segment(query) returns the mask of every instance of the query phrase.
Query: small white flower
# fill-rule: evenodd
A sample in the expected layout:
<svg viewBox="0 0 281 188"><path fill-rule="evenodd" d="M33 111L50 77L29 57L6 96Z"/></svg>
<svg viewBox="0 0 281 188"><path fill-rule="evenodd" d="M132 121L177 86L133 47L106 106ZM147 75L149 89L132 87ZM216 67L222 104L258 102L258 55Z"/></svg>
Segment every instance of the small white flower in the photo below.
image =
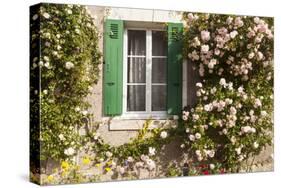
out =
<svg viewBox="0 0 281 188"><path fill-rule="evenodd" d="M77 27L75 30L75 33L80 34L80 31Z"/></svg>
<svg viewBox="0 0 281 188"><path fill-rule="evenodd" d="M190 128L186 128L186 133L189 133L190 132Z"/></svg>
<svg viewBox="0 0 281 188"><path fill-rule="evenodd" d="M254 107L257 108L262 106L261 100L259 99L255 99L254 103Z"/></svg>
<svg viewBox="0 0 281 188"><path fill-rule="evenodd" d="M69 14L72 14L72 10L68 9L67 10L66 12Z"/></svg>
<svg viewBox="0 0 281 188"><path fill-rule="evenodd" d="M108 152L107 150L106 155L108 158L112 157L113 154L109 151Z"/></svg>
<svg viewBox="0 0 281 188"><path fill-rule="evenodd" d="M154 161L150 159L146 161L148 169L149 170L151 171L155 169L156 167L156 165Z"/></svg>
<svg viewBox="0 0 281 188"><path fill-rule="evenodd" d="M234 108L236 107L230 107L230 113L231 115L235 115L237 112L238 111Z"/></svg>
<svg viewBox="0 0 281 188"><path fill-rule="evenodd" d="M44 62L43 61L39 61L39 66L43 66L44 64Z"/></svg>
<svg viewBox="0 0 281 188"><path fill-rule="evenodd" d="M236 139L233 135L231 138L232 139L230 139L232 144L235 144L236 143Z"/></svg>
<svg viewBox="0 0 281 188"><path fill-rule="evenodd" d="M185 148L185 144L181 144L180 146L181 148Z"/></svg>
<svg viewBox="0 0 281 188"><path fill-rule="evenodd" d="M59 134L59 136L58 136L61 141L64 141L65 139L64 135L63 134Z"/></svg>
<svg viewBox="0 0 281 188"><path fill-rule="evenodd" d="M75 107L75 111L78 112L80 111L80 107Z"/></svg>
<svg viewBox="0 0 281 188"><path fill-rule="evenodd" d="M69 148L65 150L64 149L64 154L68 156L70 156L74 154L75 152L75 150L71 147Z"/></svg>
<svg viewBox="0 0 281 188"><path fill-rule="evenodd" d="M193 135L189 135L189 137L190 141L194 141L195 140L195 136Z"/></svg>
<svg viewBox="0 0 281 188"><path fill-rule="evenodd" d="M203 41L207 41L210 40L210 32L208 31L205 30L201 31L201 38Z"/></svg>
<svg viewBox="0 0 281 188"><path fill-rule="evenodd" d="M215 167L215 165L214 164L210 164L209 166L212 171Z"/></svg>
<svg viewBox="0 0 281 188"><path fill-rule="evenodd" d="M195 136L196 139L200 139L201 138L201 134L200 133L196 133Z"/></svg>
<svg viewBox="0 0 281 188"><path fill-rule="evenodd" d="M178 115L174 115L173 118L174 120L178 120L179 118L179 116Z"/></svg>
<svg viewBox="0 0 281 188"><path fill-rule="evenodd" d="M227 83L226 85L226 80L223 78L221 78L219 82L220 85L226 87Z"/></svg>
<svg viewBox="0 0 281 188"><path fill-rule="evenodd" d="M257 57L258 60L262 60L264 56L263 55L261 52L258 52Z"/></svg>
<svg viewBox="0 0 281 188"><path fill-rule="evenodd" d="M87 110L83 110L81 113L85 116L89 113L88 112Z"/></svg>
<svg viewBox="0 0 281 188"><path fill-rule="evenodd" d="M187 115L183 115L182 118L185 122L188 118L188 116Z"/></svg>
<svg viewBox="0 0 281 188"><path fill-rule="evenodd" d="M201 52L205 54L209 51L209 46L207 45L202 45L201 48Z"/></svg>
<svg viewBox="0 0 281 188"><path fill-rule="evenodd" d="M232 39L236 37L238 34L239 33L235 30L231 32L230 31L230 36Z"/></svg>
<svg viewBox="0 0 281 188"><path fill-rule="evenodd" d="M202 88L202 83L198 82L197 84L196 82L196 86Z"/></svg>
<svg viewBox="0 0 281 188"><path fill-rule="evenodd" d="M241 149L242 149L240 146L239 148L235 148L235 150L238 156L239 155L241 154Z"/></svg>
<svg viewBox="0 0 281 188"><path fill-rule="evenodd" d="M128 162L131 163L134 161L133 157L129 156L127 159Z"/></svg>
<svg viewBox="0 0 281 188"><path fill-rule="evenodd" d="M160 137L164 139L168 136L168 135L166 131L162 131L160 134Z"/></svg>
<svg viewBox="0 0 281 188"><path fill-rule="evenodd" d="M196 150L195 153L197 156L201 156L201 151L200 150Z"/></svg>
<svg viewBox="0 0 281 188"><path fill-rule="evenodd" d="M45 12L44 14L43 12L43 17L47 19L51 18L50 17L50 15L49 14Z"/></svg>
<svg viewBox="0 0 281 188"><path fill-rule="evenodd" d="M100 138L100 133L96 133L94 136L94 140L98 140L99 136Z"/></svg>
<svg viewBox="0 0 281 188"><path fill-rule="evenodd" d="M149 155L151 156L155 155L156 151L156 149L152 147L149 147Z"/></svg>
<svg viewBox="0 0 281 188"><path fill-rule="evenodd" d="M260 145L256 142L255 143L254 141L253 146L256 150L259 146Z"/></svg>
<svg viewBox="0 0 281 188"><path fill-rule="evenodd" d="M46 96L48 94L48 90L44 89L46 90L43 90L43 92Z"/></svg>
<svg viewBox="0 0 281 188"><path fill-rule="evenodd" d="M68 70L74 67L74 64L71 62L66 62L65 65L66 69L68 69Z"/></svg>
<svg viewBox="0 0 281 188"><path fill-rule="evenodd" d="M31 18L34 20L35 20L39 17L38 14L36 14Z"/></svg>
<svg viewBox="0 0 281 188"><path fill-rule="evenodd" d="M252 52L248 55L249 60L250 59L252 59L253 58L255 54Z"/></svg>
<svg viewBox="0 0 281 188"><path fill-rule="evenodd" d="M267 113L266 111L261 111L261 115L262 117L266 117Z"/></svg>

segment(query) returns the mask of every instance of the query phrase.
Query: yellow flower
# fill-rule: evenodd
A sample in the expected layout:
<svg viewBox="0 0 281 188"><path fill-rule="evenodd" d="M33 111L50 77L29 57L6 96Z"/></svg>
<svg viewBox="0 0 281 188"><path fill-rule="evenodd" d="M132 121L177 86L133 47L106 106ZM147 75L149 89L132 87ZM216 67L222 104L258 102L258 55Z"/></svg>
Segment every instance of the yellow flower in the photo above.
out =
<svg viewBox="0 0 281 188"><path fill-rule="evenodd" d="M89 157L84 157L82 161L84 165L88 165L91 161L90 161Z"/></svg>
<svg viewBox="0 0 281 188"><path fill-rule="evenodd" d="M94 166L99 167L102 165L99 163L98 163Z"/></svg>
<svg viewBox="0 0 281 188"><path fill-rule="evenodd" d="M51 175L50 174L47 178L48 182L52 182L54 179L55 178Z"/></svg>
<svg viewBox="0 0 281 188"><path fill-rule="evenodd" d="M111 171L111 168L107 167L104 169L108 172Z"/></svg>
<svg viewBox="0 0 281 188"><path fill-rule="evenodd" d="M65 170L68 170L70 166L68 162L64 161L61 163L61 168Z"/></svg>

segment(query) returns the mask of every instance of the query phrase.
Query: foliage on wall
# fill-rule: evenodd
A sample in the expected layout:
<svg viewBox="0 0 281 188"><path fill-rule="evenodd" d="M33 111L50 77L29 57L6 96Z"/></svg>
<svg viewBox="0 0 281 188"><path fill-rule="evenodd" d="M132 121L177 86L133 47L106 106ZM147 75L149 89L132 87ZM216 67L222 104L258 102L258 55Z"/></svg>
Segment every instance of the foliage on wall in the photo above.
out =
<svg viewBox="0 0 281 188"><path fill-rule="evenodd" d="M196 63L198 72L201 77L202 82L196 84L197 90L198 104L193 108L183 112L183 119L185 122L187 138L184 143L193 149L196 160L205 163L212 164L213 169L219 165L228 170L233 171L239 170L240 164L251 157L256 155L267 145L272 145L273 113L273 19L247 16L217 15L219 14L202 14L184 13L183 17L186 25L184 43L185 44L184 53L185 57L191 61Z"/></svg>
<svg viewBox="0 0 281 188"><path fill-rule="evenodd" d="M32 41L40 38L40 47L36 46L33 50L40 50L40 57L33 57L32 74L36 73L36 69L40 71L40 90L32 91L39 96L40 102L40 148L41 160L45 160L49 158L60 160L74 156L78 148L80 148L82 136L78 134L77 129L83 125L82 119L91 116L87 110L90 105L84 98L91 93L93 84L97 83L99 76L100 53L98 47L98 33L92 18L84 6L74 5L42 4L39 11L32 16L31 25L40 19L40 25L38 30L32 30Z"/></svg>

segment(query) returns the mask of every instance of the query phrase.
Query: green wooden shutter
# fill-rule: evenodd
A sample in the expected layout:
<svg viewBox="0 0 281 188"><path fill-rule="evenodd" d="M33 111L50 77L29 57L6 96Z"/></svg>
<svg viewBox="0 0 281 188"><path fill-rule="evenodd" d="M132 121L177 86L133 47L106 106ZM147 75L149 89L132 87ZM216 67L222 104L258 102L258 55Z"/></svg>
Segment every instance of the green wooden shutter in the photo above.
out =
<svg viewBox="0 0 281 188"><path fill-rule="evenodd" d="M168 114L173 115L177 115L181 113L182 107L182 45L182 39L183 25L180 23L168 23L168 54L167 75L167 108Z"/></svg>
<svg viewBox="0 0 281 188"><path fill-rule="evenodd" d="M122 112L122 99L123 81L122 77L123 63L123 32L124 28L122 20L106 20L105 25L105 47L104 58L105 62L104 67L104 85L103 89L104 93L104 99L103 97L104 104L103 106L105 115L120 115Z"/></svg>

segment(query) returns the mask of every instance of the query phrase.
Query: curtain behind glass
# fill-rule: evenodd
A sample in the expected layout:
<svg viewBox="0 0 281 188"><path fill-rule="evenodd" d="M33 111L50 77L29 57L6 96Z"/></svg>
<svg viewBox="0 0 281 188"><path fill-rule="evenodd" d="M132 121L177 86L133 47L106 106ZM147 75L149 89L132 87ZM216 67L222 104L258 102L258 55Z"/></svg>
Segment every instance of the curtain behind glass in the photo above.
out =
<svg viewBox="0 0 281 188"><path fill-rule="evenodd" d="M145 86L146 82L146 58L144 57L138 57L141 56L145 56L146 54L146 31L136 30L128 30L128 46L127 73L127 80L128 84L127 89L127 111L145 111L145 102L146 90Z"/></svg>

